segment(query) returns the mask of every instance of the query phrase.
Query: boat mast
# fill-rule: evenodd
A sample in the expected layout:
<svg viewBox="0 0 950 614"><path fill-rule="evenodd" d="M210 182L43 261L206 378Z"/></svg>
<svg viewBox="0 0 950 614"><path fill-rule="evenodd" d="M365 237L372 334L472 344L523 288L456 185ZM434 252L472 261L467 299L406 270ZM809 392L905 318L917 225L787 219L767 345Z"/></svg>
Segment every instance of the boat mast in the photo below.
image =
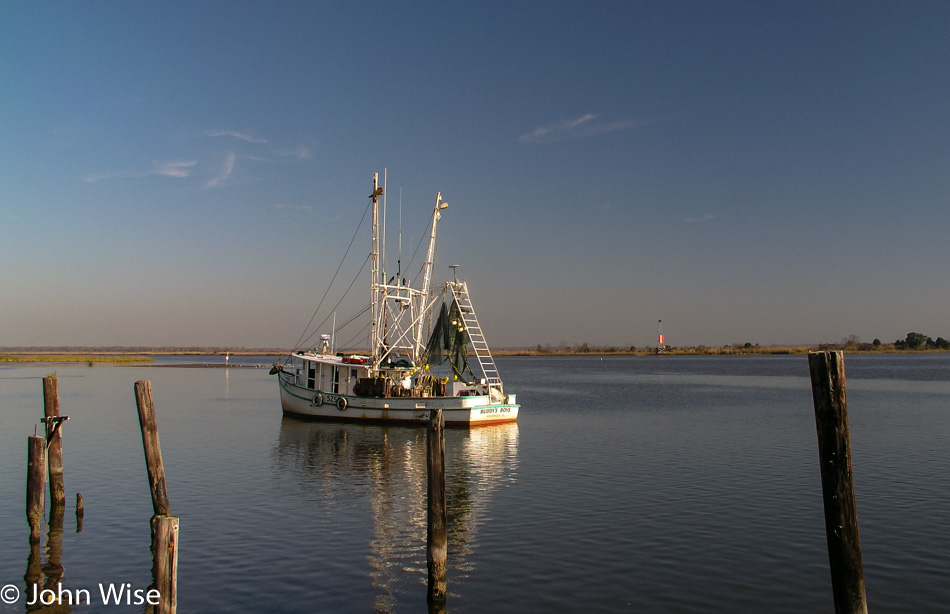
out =
<svg viewBox="0 0 950 614"><path fill-rule="evenodd" d="M371 335L371 348L374 373L378 367L378 349L379 339L378 322L379 312L378 297L379 269L380 265L378 213L379 197L383 193L383 189L378 186L378 173L374 173L373 183L374 185L373 192L370 196L372 203L372 233L371 256L371 308L372 312Z"/></svg>
<svg viewBox="0 0 950 614"><path fill-rule="evenodd" d="M437 195L433 212L430 238L424 267L423 284L421 288L420 301L418 313L422 314L427 304L430 293L430 286L432 271L434 265L435 245L437 233L437 223L441 216L441 210L448 208L449 204L442 201L440 191ZM422 342L423 327L425 318L420 317L416 324L416 328L414 346L419 353Z"/></svg>

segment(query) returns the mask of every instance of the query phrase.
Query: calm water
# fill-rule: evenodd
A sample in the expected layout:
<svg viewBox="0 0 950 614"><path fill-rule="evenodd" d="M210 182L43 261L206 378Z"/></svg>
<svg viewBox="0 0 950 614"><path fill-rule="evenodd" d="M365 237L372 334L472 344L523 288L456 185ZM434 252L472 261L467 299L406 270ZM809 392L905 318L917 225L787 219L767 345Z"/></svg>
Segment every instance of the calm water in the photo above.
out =
<svg viewBox="0 0 950 614"><path fill-rule="evenodd" d="M821 503L814 418L805 357L786 357L513 358L497 360L508 387L524 406L519 424L448 432L446 443L450 523L448 612L833 612ZM172 513L181 518L178 609L182 612L425 612L425 435L422 429L301 422L281 417L275 380L263 369L52 366L0 368L0 586L10 584L22 591L30 552L24 506L26 441L42 413L42 376L58 371L62 413L72 419L65 425L64 462L71 511L76 492L82 492L87 513L80 533L70 510L62 539L63 587L90 590L93 605L72 608L84 612L143 612L142 606L102 606L97 586L124 583L143 589L150 583L149 522L151 507L133 394L135 380L152 380ZM950 356L846 357L854 471L869 606L873 612L950 612ZM16 605L0 605L0 613L26 611L22 597ZM50 541L43 531L42 562L46 563Z"/></svg>

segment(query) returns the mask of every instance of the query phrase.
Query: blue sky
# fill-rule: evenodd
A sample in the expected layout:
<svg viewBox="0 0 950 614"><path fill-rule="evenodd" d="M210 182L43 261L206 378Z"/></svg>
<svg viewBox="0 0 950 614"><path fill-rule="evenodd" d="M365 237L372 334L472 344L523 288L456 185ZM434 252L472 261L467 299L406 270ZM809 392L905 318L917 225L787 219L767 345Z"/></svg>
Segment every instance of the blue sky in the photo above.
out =
<svg viewBox="0 0 950 614"><path fill-rule="evenodd" d="M418 243L437 191L451 204L441 226L439 272L459 263L489 340L495 346L577 343L636 345L654 344L658 319L672 345L783 344L837 341L848 335L892 341L911 331L950 336L950 4L939 2L226 2L4 2L0 11L0 345L174 345L268 347L293 346L327 285L365 208L373 173L387 169L391 259L400 198L404 244ZM369 253L361 236L353 250Z"/></svg>

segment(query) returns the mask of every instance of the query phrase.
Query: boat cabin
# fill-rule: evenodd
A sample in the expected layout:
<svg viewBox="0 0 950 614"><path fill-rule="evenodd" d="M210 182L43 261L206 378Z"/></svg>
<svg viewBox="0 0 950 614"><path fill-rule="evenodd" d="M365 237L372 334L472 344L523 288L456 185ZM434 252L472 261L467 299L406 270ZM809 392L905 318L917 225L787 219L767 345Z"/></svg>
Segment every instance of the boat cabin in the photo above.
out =
<svg viewBox="0 0 950 614"><path fill-rule="evenodd" d="M486 394L478 385L455 381L449 384L449 378L438 378L426 372L421 372L398 363L375 378L371 373L371 361L368 357L357 355L343 356L299 351L294 353L292 362L284 368L285 373L292 374L295 385L314 391L338 395L364 397L417 397L480 396Z"/></svg>
<svg viewBox="0 0 950 614"><path fill-rule="evenodd" d="M355 361L344 357L328 355L306 355L302 352L297 352L294 357L292 371L295 376L295 383L308 389L343 395L354 395L358 380L369 377L369 366L367 360Z"/></svg>

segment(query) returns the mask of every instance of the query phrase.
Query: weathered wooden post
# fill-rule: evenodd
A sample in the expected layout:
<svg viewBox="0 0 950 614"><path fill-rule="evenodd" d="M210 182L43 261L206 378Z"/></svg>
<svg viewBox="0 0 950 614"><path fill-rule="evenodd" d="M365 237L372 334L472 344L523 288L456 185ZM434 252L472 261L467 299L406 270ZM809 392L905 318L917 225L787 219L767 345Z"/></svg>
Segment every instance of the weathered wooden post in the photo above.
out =
<svg viewBox="0 0 950 614"><path fill-rule="evenodd" d="M63 473L62 442L59 398L58 391L58 378L55 374L43 378L44 408L44 421L46 425L47 445L47 458L49 473L49 478L51 510L64 509L66 499L64 486Z"/></svg>
<svg viewBox="0 0 950 614"><path fill-rule="evenodd" d="M134 386L142 438L154 512L155 516L168 516L170 512L164 470L156 421L150 381L137 381Z"/></svg>
<svg viewBox="0 0 950 614"><path fill-rule="evenodd" d="M428 477L427 502L427 552L428 586L427 601L431 607L444 605L446 598L447 523L445 486L444 449L444 417L441 409L430 411L430 418L427 428L427 473Z"/></svg>
<svg viewBox="0 0 950 614"><path fill-rule="evenodd" d="M847 413L845 374L843 352L813 352L808 355L817 429L821 479L827 540L836 614L867 614L867 609L858 525L853 486L849 427Z"/></svg>
<svg viewBox="0 0 950 614"><path fill-rule="evenodd" d="M154 614L175 614L177 610L177 579L179 519L171 516L157 425L150 382L142 380L135 383L135 393L154 513L151 520L154 588L159 591L159 604L155 606Z"/></svg>
<svg viewBox="0 0 950 614"><path fill-rule="evenodd" d="M30 543L39 543L42 522L44 514L44 493L46 481L46 438L39 436L30 436L28 440L28 458L26 504L26 514L31 530Z"/></svg>
<svg viewBox="0 0 950 614"><path fill-rule="evenodd" d="M154 535L153 539L154 573L154 586L159 592L159 602L154 610L155 614L175 614L177 610L177 582L179 518L163 515L153 517Z"/></svg>

